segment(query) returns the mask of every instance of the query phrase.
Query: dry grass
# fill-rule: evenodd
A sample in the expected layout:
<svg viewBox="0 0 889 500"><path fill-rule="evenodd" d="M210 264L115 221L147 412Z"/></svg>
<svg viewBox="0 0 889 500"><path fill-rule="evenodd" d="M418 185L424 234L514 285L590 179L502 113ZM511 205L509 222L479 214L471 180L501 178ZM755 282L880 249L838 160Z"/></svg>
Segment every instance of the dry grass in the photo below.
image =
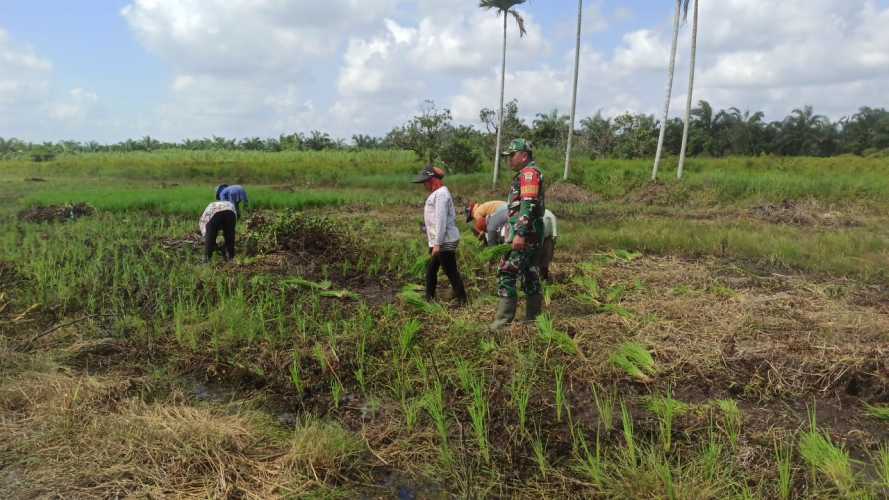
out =
<svg viewBox="0 0 889 500"><path fill-rule="evenodd" d="M6 498L66 496L83 497L267 498L300 495L333 485L359 462L365 449L362 439L336 425L312 420L289 434L273 431L267 416L246 412L231 413L224 408L195 406L176 396L164 402L147 403L133 396L141 381L65 374L25 372L0 385L0 409L5 417L0 422L0 460L9 471L0 483L0 495Z"/></svg>

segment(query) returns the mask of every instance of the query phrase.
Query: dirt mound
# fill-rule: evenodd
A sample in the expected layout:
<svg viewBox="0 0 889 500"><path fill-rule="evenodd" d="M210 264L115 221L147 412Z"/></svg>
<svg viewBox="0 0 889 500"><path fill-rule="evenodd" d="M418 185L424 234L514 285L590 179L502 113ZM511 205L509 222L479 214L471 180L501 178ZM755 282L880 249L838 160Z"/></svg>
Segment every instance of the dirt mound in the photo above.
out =
<svg viewBox="0 0 889 500"><path fill-rule="evenodd" d="M25 210L18 213L18 219L24 222L38 223L63 222L74 220L83 217L95 215L96 209L90 205L85 203L79 203L75 204L53 205L42 207L36 207Z"/></svg>
<svg viewBox="0 0 889 500"><path fill-rule="evenodd" d="M754 207L748 211L753 217L777 224L784 224L802 226L856 227L861 225L861 222L840 212L829 210L825 211L816 201L798 202L786 200L779 204L768 204Z"/></svg>
<svg viewBox="0 0 889 500"><path fill-rule="evenodd" d="M598 197L593 193L582 188L576 185L565 182L559 182L550 187L546 193L547 201L551 202L566 203L594 203L598 201Z"/></svg>

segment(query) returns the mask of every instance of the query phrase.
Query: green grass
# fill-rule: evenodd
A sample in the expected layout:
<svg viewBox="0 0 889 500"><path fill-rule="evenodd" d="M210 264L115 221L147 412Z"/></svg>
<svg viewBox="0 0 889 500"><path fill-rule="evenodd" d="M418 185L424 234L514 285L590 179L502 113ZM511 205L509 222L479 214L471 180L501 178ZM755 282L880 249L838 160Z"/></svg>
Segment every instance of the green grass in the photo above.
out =
<svg viewBox="0 0 889 500"><path fill-rule="evenodd" d="M692 257L708 255L739 259L756 265L854 276L869 280L885 279L886 275L886 256L889 251L889 236L877 230L839 229L828 231L814 231L808 228L772 225L750 222L725 221L717 224L684 220L647 218L622 222L580 226L563 224L565 236L561 238L564 244L580 248L585 252L616 248L625 248L649 254L665 255L676 254Z"/></svg>
<svg viewBox="0 0 889 500"><path fill-rule="evenodd" d="M180 186L168 188L152 188L137 186L124 189L117 187L86 186L81 188L76 187L46 190L24 197L19 203L28 206L39 206L58 205L67 203L86 202L100 210L114 212L137 211L151 211L160 213L190 215L198 216L209 203L214 200L213 186ZM357 203L368 204L381 204L379 193L361 191L348 193L332 191L302 190L295 192L288 192L262 187L249 187L249 195L252 203L242 208L247 213L255 209L273 210L290 209L301 210ZM407 200L415 198L408 190L402 194L387 198L387 202L394 200Z"/></svg>

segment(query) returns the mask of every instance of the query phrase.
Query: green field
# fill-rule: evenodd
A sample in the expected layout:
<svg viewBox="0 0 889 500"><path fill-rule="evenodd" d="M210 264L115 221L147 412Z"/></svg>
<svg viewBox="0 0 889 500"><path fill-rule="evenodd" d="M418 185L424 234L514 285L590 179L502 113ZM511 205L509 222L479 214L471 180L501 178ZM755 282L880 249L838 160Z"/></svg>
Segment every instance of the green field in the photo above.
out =
<svg viewBox="0 0 889 500"><path fill-rule="evenodd" d="M669 159L658 184L649 182L649 162L577 159L570 182L559 182L559 152L543 150L538 158L549 179L547 206L560 217L560 234L544 319L494 334L485 329L495 310L496 267L464 225L459 260L472 302L462 309L450 303L446 277L437 304L425 304L412 286L420 283L426 251L419 225L425 192L408 180L419 167L411 153L386 151L262 153L206 152L99 153L61 156L53 162L0 161L0 494L4 497L94 497L407 498L492 497L555 498L882 498L889 492L889 367L884 359L889 345L889 162L858 157L693 159L684 181L675 181ZM252 202L239 224L237 261L203 265L196 221L220 182L245 184ZM505 197L507 178L492 192L487 173L447 177L458 202ZM87 202L97 213L73 220L23 221L37 209Z"/></svg>

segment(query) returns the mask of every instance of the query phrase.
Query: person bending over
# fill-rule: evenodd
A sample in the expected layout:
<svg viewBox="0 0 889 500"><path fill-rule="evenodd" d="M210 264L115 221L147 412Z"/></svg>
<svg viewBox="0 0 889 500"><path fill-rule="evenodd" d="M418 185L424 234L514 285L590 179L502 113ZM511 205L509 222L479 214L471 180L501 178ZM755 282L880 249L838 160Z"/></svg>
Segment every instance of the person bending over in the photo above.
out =
<svg viewBox="0 0 889 500"><path fill-rule="evenodd" d="M205 243L205 262L210 263L213 252L218 248L216 242L219 231L223 233L225 245L223 254L226 260L232 260L235 255L235 229L237 217L236 207L233 203L226 201L217 201L209 204L200 218L199 227Z"/></svg>
<svg viewBox="0 0 889 500"><path fill-rule="evenodd" d="M246 191L241 185L230 185L222 184L216 187L216 199L219 201L226 201L230 202L234 205L236 214L239 218L241 216L240 207L242 202L245 206L249 203Z"/></svg>
<svg viewBox="0 0 889 500"><path fill-rule="evenodd" d="M490 203L498 204L494 211L483 218L476 216L467 219L467 221L474 219L473 231L479 239L487 246L494 246L504 244L508 235L508 227L509 217L507 203L498 201L490 202L480 205L470 205L467 210L474 214L479 213L479 207L484 207ZM537 253L537 263L540 269L541 278L548 281L550 277L549 269L554 256L554 251L558 234L558 222L556 217L549 209L545 209L543 219L543 238Z"/></svg>

